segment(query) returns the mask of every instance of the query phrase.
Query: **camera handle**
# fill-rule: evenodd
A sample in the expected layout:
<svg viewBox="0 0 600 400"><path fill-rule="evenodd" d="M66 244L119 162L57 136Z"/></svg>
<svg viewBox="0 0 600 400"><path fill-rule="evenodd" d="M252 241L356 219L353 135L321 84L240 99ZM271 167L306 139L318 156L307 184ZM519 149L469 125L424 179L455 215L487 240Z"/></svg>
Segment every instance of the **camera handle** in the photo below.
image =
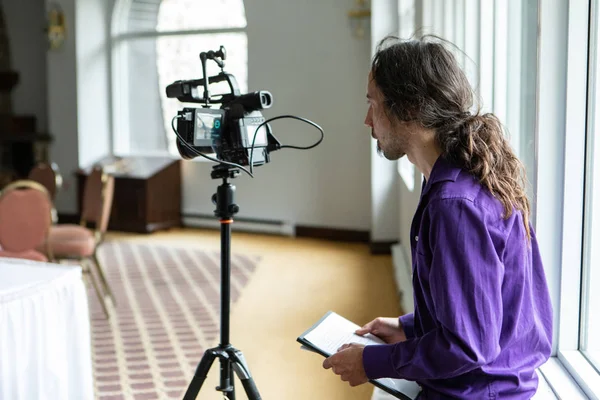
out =
<svg viewBox="0 0 600 400"><path fill-rule="evenodd" d="M223 72L224 66L224 61L222 61L226 59L226 51L224 46L220 46L220 49L216 51L201 52L199 56L201 62L204 79L204 95L203 99L207 107L210 103L210 93L208 87L208 77L206 69L206 63L208 59L214 60Z"/></svg>
<svg viewBox="0 0 600 400"><path fill-rule="evenodd" d="M239 206L235 202L235 186L227 181L238 175L240 171L219 165L214 167L210 177L214 179L222 179L222 184L218 186L217 191L212 197L212 201L216 205L215 216L219 218L221 226L221 321L220 344L216 348L207 349L197 367L193 378L184 396L183 400L195 400L202 386L215 359L218 358L220 363L220 385L216 387L216 391L221 391L228 400L235 400L234 379L234 373L238 376L247 395L249 400L262 400L241 350L235 348L229 343L230 287L230 276L231 272L230 259L232 217L239 211Z"/></svg>

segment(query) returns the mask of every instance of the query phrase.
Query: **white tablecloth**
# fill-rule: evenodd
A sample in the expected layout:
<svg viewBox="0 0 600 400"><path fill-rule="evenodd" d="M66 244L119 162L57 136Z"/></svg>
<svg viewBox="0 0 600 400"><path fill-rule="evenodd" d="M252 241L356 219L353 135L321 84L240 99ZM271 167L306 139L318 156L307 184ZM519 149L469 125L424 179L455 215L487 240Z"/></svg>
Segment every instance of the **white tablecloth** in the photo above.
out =
<svg viewBox="0 0 600 400"><path fill-rule="evenodd" d="M14 259L0 258L0 400L70 400L93 400L93 384L89 313L85 286L82 280L80 267L26 261Z"/></svg>

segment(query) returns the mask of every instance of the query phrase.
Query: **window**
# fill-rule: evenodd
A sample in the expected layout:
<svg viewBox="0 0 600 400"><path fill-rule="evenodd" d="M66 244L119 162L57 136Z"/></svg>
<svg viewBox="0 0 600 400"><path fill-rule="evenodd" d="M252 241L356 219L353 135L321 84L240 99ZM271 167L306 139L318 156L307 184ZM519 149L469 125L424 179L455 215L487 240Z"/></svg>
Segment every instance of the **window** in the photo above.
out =
<svg viewBox="0 0 600 400"><path fill-rule="evenodd" d="M399 22L399 33L402 38L407 38L416 33L432 33L450 41L457 47L453 52L465 71L479 99L482 113L494 112L506 126L514 151L525 165L529 186L529 199L534 200L533 192L535 172L535 129L537 29L538 7L535 1L508 0L504 1L474 0L398 0ZM398 167L402 179L411 191L414 186L414 167L406 160L400 160Z"/></svg>
<svg viewBox="0 0 600 400"><path fill-rule="evenodd" d="M590 97L588 105L588 126L586 144L585 191L583 233L583 282L581 303L582 307L580 337L580 350L599 372L600 370L600 320L598 310L600 310L600 250L600 163L597 159L600 155L600 141L597 137L600 133L600 55L599 31L600 27L598 11L599 1L595 0L592 4L592 18L590 52Z"/></svg>
<svg viewBox="0 0 600 400"><path fill-rule="evenodd" d="M242 0L216 0L212 1L188 0L122 0L115 5L112 34L113 74L113 112L114 152L119 155L130 155L154 153L170 153L177 156L175 137L171 128L171 120L183 106L198 107L198 104L186 104L166 97L165 87L176 80L197 79L203 77L199 55L201 51L216 50L222 45L226 48L225 70L236 77L242 93L247 92L247 38L245 30L247 24ZM207 74L214 75L220 71L216 64L209 61L207 65ZM228 87L223 83L225 87L217 85L211 86L211 93L220 93Z"/></svg>
<svg viewBox="0 0 600 400"><path fill-rule="evenodd" d="M415 0L398 0L399 27L399 31L398 33L400 38L405 39L412 37L415 33L416 11ZM398 162L398 171L407 189L411 192L413 192L415 188L415 180L416 170L413 164L409 161L407 157L402 157Z"/></svg>

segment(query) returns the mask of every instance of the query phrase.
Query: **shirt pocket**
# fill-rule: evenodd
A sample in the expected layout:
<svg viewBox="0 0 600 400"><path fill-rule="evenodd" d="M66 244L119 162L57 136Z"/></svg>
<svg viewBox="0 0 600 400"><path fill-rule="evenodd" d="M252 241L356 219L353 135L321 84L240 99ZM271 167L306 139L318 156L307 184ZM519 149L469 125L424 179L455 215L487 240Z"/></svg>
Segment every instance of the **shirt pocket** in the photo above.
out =
<svg viewBox="0 0 600 400"><path fill-rule="evenodd" d="M419 280L423 280L428 281L431 268L432 261L432 257L431 253L429 249L425 247L416 247L414 252L413 265L413 277L417 276Z"/></svg>

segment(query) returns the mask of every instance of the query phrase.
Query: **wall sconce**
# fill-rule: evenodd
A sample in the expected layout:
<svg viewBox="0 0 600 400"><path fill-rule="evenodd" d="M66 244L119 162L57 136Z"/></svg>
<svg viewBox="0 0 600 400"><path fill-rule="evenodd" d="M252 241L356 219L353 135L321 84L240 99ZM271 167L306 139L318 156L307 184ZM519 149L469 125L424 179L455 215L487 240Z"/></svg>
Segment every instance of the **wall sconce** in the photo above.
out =
<svg viewBox="0 0 600 400"><path fill-rule="evenodd" d="M49 46L51 50L59 49L62 45L65 39L66 33L66 26L64 13L61 7L57 3L53 3L49 5L48 16L48 25L46 30Z"/></svg>
<svg viewBox="0 0 600 400"><path fill-rule="evenodd" d="M361 40L365 35L366 31L370 23L371 11L367 0L356 0L356 8L349 11L348 14L353 32L353 35Z"/></svg>

